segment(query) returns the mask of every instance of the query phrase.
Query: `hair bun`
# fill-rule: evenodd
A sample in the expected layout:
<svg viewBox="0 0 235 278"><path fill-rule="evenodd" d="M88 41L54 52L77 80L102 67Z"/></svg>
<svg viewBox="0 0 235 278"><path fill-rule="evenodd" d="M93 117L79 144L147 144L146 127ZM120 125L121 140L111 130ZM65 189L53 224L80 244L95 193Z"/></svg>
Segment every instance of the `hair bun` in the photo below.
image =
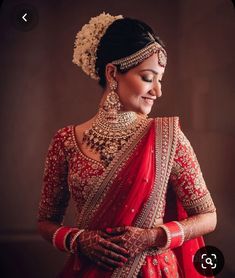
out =
<svg viewBox="0 0 235 278"><path fill-rule="evenodd" d="M77 33L76 38L74 45L73 63L81 67L84 72L92 78L99 81L99 76L97 75L95 67L96 61L96 54L97 50L100 40L105 33L107 29L114 21L118 19L122 19L123 17L122 15L114 16L104 12L99 15L90 19L89 23L84 25L81 30Z"/></svg>

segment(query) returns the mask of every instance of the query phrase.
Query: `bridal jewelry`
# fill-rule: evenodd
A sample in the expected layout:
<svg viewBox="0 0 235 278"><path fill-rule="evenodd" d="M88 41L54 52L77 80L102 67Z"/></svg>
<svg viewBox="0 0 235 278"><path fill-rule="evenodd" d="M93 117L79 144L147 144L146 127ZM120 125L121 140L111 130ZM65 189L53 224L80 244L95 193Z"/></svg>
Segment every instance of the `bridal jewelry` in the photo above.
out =
<svg viewBox="0 0 235 278"><path fill-rule="evenodd" d="M137 129L143 126L143 120L146 121L146 118L142 118L137 116L136 112L118 112L115 121L113 119L108 112L107 112L101 107L98 112L98 114L90 129L84 132L83 141L88 146L96 152L100 153L100 158L104 163L106 167L113 159L117 151L121 150L121 149L135 133Z"/></svg>
<svg viewBox="0 0 235 278"><path fill-rule="evenodd" d="M103 104L103 108L109 115L109 120L112 120L113 122L117 122L118 116L117 117L118 111L122 110L121 109L121 103L118 95L115 91L117 88L117 82L114 80L112 80L110 84L110 88L111 92L109 93L108 94L106 99Z"/></svg>
<svg viewBox="0 0 235 278"><path fill-rule="evenodd" d="M98 112L97 116L93 123L91 128L85 131L83 135L83 143L96 152L100 153L100 159L107 167L113 159L115 155L128 141L144 123L146 121L146 117L137 116L137 113L130 111L126 112L120 111L121 105L118 94L114 91L116 87L111 89L111 90L103 104L100 108Z"/></svg>
<svg viewBox="0 0 235 278"><path fill-rule="evenodd" d="M161 67L165 67L167 62L167 54L163 47L158 43L154 41L150 43L150 44L131 55L119 59L111 62L113 63L111 64L118 65L121 71L122 70L127 70L131 68L136 66L151 56L156 53L158 56L158 63Z"/></svg>

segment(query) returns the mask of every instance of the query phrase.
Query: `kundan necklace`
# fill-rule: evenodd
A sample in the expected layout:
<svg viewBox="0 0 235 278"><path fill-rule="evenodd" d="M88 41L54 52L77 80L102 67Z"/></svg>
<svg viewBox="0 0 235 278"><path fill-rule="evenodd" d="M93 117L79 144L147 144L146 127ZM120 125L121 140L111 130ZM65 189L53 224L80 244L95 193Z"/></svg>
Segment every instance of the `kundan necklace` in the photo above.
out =
<svg viewBox="0 0 235 278"><path fill-rule="evenodd" d="M101 107L98 112L97 116L93 123L91 128L85 131L83 135L83 143L96 152L100 153L100 158L107 167L112 160L117 152L122 149L122 148L140 127L143 126L143 121L146 122L146 117L142 117L137 115L137 113L131 111L127 112L118 112L114 118L110 113L106 111Z"/></svg>

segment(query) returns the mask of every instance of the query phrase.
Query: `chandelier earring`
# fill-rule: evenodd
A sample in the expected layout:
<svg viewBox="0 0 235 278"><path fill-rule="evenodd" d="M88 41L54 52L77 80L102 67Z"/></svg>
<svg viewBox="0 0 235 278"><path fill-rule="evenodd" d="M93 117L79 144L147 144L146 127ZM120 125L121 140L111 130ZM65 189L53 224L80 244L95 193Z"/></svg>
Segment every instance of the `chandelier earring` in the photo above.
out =
<svg viewBox="0 0 235 278"><path fill-rule="evenodd" d="M116 91L117 89L118 84L117 81L113 80L109 83L110 91L107 96L102 106L103 109L109 114L109 118L114 120L114 122L117 118L117 114L119 110L120 111L122 106L118 95Z"/></svg>
<svg viewBox="0 0 235 278"><path fill-rule="evenodd" d="M96 118L95 118L91 128L84 131L83 138L83 144L86 144L92 151L100 153L100 160L105 164L103 165L108 166L115 156L117 152L121 150L125 145L133 136L137 130L140 130L147 125L148 120L142 117L138 117L134 111L120 111L122 106L120 102L119 97L116 91L118 83L113 79L109 84L109 88L110 90L106 97L106 98L98 111Z"/></svg>

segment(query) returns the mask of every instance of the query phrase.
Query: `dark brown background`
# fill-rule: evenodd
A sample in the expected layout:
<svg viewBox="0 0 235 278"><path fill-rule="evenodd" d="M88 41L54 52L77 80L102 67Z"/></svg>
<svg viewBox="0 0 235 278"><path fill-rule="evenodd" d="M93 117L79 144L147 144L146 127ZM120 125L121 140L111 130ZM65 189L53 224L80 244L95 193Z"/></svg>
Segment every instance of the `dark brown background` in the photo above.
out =
<svg viewBox="0 0 235 278"><path fill-rule="evenodd" d="M233 277L235 272L233 248L234 244L234 183L233 176L235 167L235 93L234 86L235 71L234 8L231 0L184 0L172 1L168 0L82 1L50 1L27 1L36 7L39 13L39 23L31 32L22 32L15 29L10 21L10 14L15 5L24 1L4 1L0 13L0 65L1 91L0 98L1 108L0 112L1 132L1 162L0 173L1 177L0 198L1 205L0 230L1 247L0 251L1 277L53 277L61 267L66 256L53 249L50 245L41 239L36 230L36 214L40 194L44 160L50 139L56 130L66 125L83 122L95 113L102 92L96 82L91 80L72 62L73 44L76 32L92 17L104 11L142 19L151 25L167 45L168 53L168 67L164 78L163 95L156 105L152 114L156 116L171 115L180 115L182 128L190 140L197 154L203 173L216 205L218 214L218 224L215 232L206 237L206 242L219 248L224 254L226 263L224 270L218 277ZM71 205L66 222L72 224L74 213Z"/></svg>

